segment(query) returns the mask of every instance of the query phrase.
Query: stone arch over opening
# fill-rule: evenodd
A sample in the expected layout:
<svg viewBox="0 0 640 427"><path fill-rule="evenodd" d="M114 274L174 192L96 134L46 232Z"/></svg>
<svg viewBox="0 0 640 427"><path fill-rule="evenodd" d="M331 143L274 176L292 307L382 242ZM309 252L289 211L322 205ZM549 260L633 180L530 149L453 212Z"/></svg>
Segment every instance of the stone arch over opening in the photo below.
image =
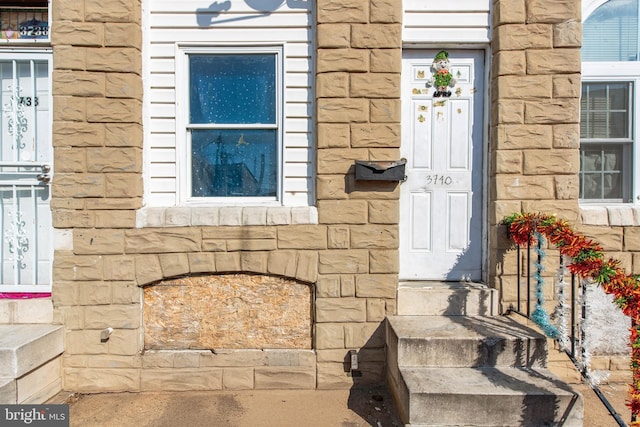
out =
<svg viewBox="0 0 640 427"><path fill-rule="evenodd" d="M241 272L215 272L184 275L160 280L143 287L144 350L231 349L311 349L313 344L313 286L299 280L276 275Z"/></svg>
<svg viewBox="0 0 640 427"><path fill-rule="evenodd" d="M135 256L135 276L137 285L142 287L168 278L192 275L209 274L235 274L240 273L278 276L292 279L311 285L317 281L318 271L318 251L290 250L256 251L244 251L175 253L149 254L140 254Z"/></svg>

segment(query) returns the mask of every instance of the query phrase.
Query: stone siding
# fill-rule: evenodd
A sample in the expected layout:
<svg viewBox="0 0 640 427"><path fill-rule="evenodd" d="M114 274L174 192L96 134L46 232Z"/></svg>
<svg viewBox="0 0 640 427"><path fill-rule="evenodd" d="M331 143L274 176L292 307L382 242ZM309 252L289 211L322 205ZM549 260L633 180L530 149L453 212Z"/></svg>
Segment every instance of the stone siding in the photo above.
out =
<svg viewBox="0 0 640 427"><path fill-rule="evenodd" d="M105 4L90 0L61 0L53 3L52 42L54 53L53 90L54 99L53 136L55 159L52 206L54 227L67 238L59 243L53 259L53 293L55 321L66 324L66 348L64 360L65 389L84 391L285 388L330 388L351 386L355 380L348 375L343 361L349 349L359 350L362 382L382 382L384 367L384 317L395 312L395 291L398 269L398 185L358 183L353 178L353 161L398 159L400 142L401 2L358 0L349 3L329 1L318 2L317 51L317 208L158 208L143 207L143 113L141 1L126 0ZM182 350L144 351L143 286L172 277L236 272L281 277L304 283L307 292L315 290L315 300L307 302L308 316L314 320L312 350L237 350L229 354ZM114 329L108 341L101 343L100 332L109 327Z"/></svg>
<svg viewBox="0 0 640 427"><path fill-rule="evenodd" d="M348 1L320 0L317 4L317 182L318 214L320 225L328 228L328 250L319 253L316 307L316 349L318 353L318 388L346 387L353 384L353 379L345 375L344 359L349 348L359 349L363 381L382 381L384 369L384 334L381 324L386 314L394 314L398 271L398 237L399 185L395 183L356 182L353 171L355 160L396 160L400 158L400 136L401 26L402 6L401 1L356 0Z"/></svg>
<svg viewBox="0 0 640 427"><path fill-rule="evenodd" d="M580 0L493 0L493 22L491 88L490 168L489 173L489 227L490 233L489 274L491 285L502 291L502 309L506 309L516 300L516 255L500 222L508 214L523 211L552 213L578 226L580 219L578 200L579 145L580 140L579 121L581 23L580 25ZM549 264L548 272L558 268ZM550 252L548 259L558 260Z"/></svg>
<svg viewBox="0 0 640 427"><path fill-rule="evenodd" d="M52 3L54 176L51 203L54 226L62 239L54 255L53 294L55 320L66 325L65 388L80 391L284 388L321 388L350 387L356 381L377 382L384 381L384 317L395 313L398 272L399 184L356 181L353 170L355 160L396 160L400 157L401 129L402 2L398 0L319 0L316 5L315 47L316 206L311 208L184 207L158 208L143 206L143 158L142 10L140 0L123 0L107 3L90 0L58 0ZM515 300L516 256L500 222L505 215L520 211L548 212L566 219L592 237L601 238L607 252L622 259L631 271L640 272L639 216L633 211L599 213L580 211L578 204L580 61L581 26L580 0L493 0L492 21L488 179L488 278L491 285L502 291L503 309ZM199 351L163 350L144 352L143 286L172 277L231 273L277 276L303 283L314 291L312 349L270 351L239 349L225 355ZM354 378L347 374L344 359L350 349L358 350L362 377ZM115 329L107 342L100 342L100 332L107 327Z"/></svg>

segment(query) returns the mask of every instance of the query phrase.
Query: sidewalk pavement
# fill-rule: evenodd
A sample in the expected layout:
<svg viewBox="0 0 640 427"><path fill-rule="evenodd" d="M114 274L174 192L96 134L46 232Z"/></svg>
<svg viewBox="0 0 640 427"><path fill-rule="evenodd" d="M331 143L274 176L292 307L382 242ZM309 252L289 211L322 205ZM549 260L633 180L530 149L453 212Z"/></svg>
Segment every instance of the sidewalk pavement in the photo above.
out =
<svg viewBox="0 0 640 427"><path fill-rule="evenodd" d="M370 387L347 390L272 390L226 391L155 392L135 393L107 393L84 395L61 393L48 403L70 402L70 426L75 427L173 427L178 426L201 427L339 427L402 427L391 397L386 387ZM590 387L585 384L571 384L583 395L585 411L584 427L618 427L617 423ZM610 384L599 387L626 424L630 421L630 414L625 405L627 386L623 384Z"/></svg>

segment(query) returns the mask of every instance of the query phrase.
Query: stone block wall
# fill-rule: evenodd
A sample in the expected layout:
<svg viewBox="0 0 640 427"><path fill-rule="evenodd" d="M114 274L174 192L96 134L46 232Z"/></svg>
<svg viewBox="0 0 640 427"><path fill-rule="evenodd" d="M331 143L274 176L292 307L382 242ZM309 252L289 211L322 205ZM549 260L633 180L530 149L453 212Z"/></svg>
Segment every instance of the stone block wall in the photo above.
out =
<svg viewBox="0 0 640 427"><path fill-rule="evenodd" d="M381 325L386 315L394 313L398 267L398 185L354 182L353 160L383 160L399 158L400 133L401 1L322 1L318 3L317 51L317 222L298 224L293 209L285 213L291 220L268 222L277 209L219 208L219 223L208 219L194 222L194 217L213 210L174 208L155 211L145 208L146 225L137 224L143 204L142 28L140 0L119 0L108 4L92 0L61 0L53 2L52 43L54 52L53 93L54 98L53 139L55 155L52 207L56 239L53 272L54 320L65 324L64 388L87 392L173 389L322 388L351 387L355 379L348 376L345 358L351 348L359 351L362 376L356 381L372 383L384 381L384 332ZM310 317L314 319L312 350L227 350L220 352L168 350L144 351L143 285L154 284L166 278L217 273L241 273L285 277L309 285L315 294ZM101 343L100 332L109 327L114 329L108 341ZM267 216L266 221L253 221L256 213ZM240 215L237 223L221 216Z"/></svg>
<svg viewBox="0 0 640 427"><path fill-rule="evenodd" d="M316 84L317 120L317 205L320 225L327 228L330 244L327 251L319 253L319 273L316 303L316 347L318 354L318 386L322 388L348 386L353 380L343 375L346 349L361 348L361 367L365 378L382 380L384 368L384 332L380 324L386 314L394 314L398 268L398 239L399 185L394 183L355 182L353 171L354 160L396 160L400 158L400 128L401 36L402 2L397 0L318 0L317 5L317 80Z"/></svg>
<svg viewBox="0 0 640 427"><path fill-rule="evenodd" d="M353 170L355 160L397 160L400 155L401 123L402 3L398 0L318 0L316 11L316 169L317 221L295 221L293 211L255 210L231 207L215 210L216 221L200 217L214 212L210 208L150 210L147 225L135 224L143 204L142 28L140 0L120 0L108 3L93 0L57 0L52 3L53 85L53 140L55 155L52 207L56 239L53 292L55 319L66 328L65 388L80 391L154 390L195 388L210 389L349 387L356 381L379 382L384 380L384 317L395 313L398 272L399 184L355 181ZM580 59L580 0L494 0L491 51L489 166L489 283L502 291L503 309L515 299L516 255L499 223L504 216L521 210L554 213L579 226L582 218L578 203ZM213 273L245 273L290 278L313 287L313 350L278 350L285 353L237 349L223 353L171 350L143 351L142 287L168 278ZM638 224L618 223L609 212L609 222L582 228L587 233L604 235L608 251L624 259L632 269L640 265L634 244ZM362 378L347 376L345 358L350 349L358 349ZM115 328L108 342L99 341L102 328ZM289 220L274 219L283 213Z"/></svg>
<svg viewBox="0 0 640 427"><path fill-rule="evenodd" d="M506 215L520 211L549 213L569 221L577 231L601 243L607 255L620 259L628 272L640 273L640 246L634 244L640 225L639 210L631 207L613 208L579 206L579 153L580 135L579 122L581 21L581 2L576 0L498 0L494 2L492 53L492 97L490 149L490 280L502 293L502 308L506 309L516 301L516 255L500 222ZM599 354L594 356L591 369L612 370L611 381L628 381L628 355ZM558 266L558 251L548 250L545 265L545 297L550 311L554 306L553 284ZM620 329L622 335L626 335L626 328L623 324Z"/></svg>
<svg viewBox="0 0 640 427"><path fill-rule="evenodd" d="M516 278L516 256L500 222L507 215L519 211L552 213L575 224L580 222L578 199L579 146L580 138L579 122L581 25L581 1L575 0L493 0L493 36L492 41L490 157L489 186L490 253L489 274L491 284L502 292L503 310L515 300Z"/></svg>

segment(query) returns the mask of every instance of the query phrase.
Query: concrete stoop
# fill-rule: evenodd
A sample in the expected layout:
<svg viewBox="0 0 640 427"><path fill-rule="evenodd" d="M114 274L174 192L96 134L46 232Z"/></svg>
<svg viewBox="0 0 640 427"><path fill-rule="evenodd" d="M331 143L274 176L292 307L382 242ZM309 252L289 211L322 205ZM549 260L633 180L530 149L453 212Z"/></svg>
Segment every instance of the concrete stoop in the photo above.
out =
<svg viewBox="0 0 640 427"><path fill-rule="evenodd" d="M547 339L537 331L508 317L487 315L468 315L468 313L491 313L495 294L478 284L471 288L464 284L414 284L409 292L414 296L409 307L398 307L398 312L406 314L387 317L387 380L394 397L402 420L408 426L537 426L583 426L583 401L579 393L553 375L547 368L548 354ZM430 315L405 315L409 312L416 313L415 307L423 307L422 312ZM480 312L472 306L474 301L482 301ZM429 295L436 295L436 303L427 302ZM451 295L446 296L446 287L450 288ZM445 308L447 298L452 304Z"/></svg>
<svg viewBox="0 0 640 427"><path fill-rule="evenodd" d="M61 325L39 324L5 324L0 326L0 403L7 404L36 403L42 403L60 391L62 386L61 373L61 356L63 352L63 329Z"/></svg>
<svg viewBox="0 0 640 427"><path fill-rule="evenodd" d="M497 367L467 368L400 368L400 380L398 384L398 395L403 397L406 403L399 412L409 426L510 426L532 427L555 426L578 427L583 425L583 409L581 396L562 383L546 369L528 369Z"/></svg>

